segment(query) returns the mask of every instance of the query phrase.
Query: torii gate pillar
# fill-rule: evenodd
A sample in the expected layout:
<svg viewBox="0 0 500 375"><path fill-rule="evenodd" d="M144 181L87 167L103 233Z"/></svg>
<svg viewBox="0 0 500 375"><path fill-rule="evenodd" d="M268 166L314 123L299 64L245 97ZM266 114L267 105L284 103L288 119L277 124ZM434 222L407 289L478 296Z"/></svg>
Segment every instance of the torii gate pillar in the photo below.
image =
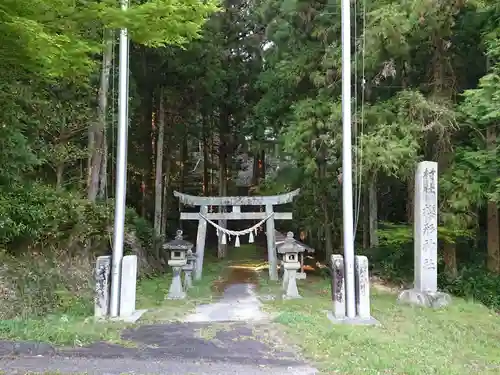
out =
<svg viewBox="0 0 500 375"><path fill-rule="evenodd" d="M266 222L266 231L269 269L269 276L270 280L278 280L277 257L276 251L275 224L274 220L291 220L293 217L291 212L274 212L274 206L289 203L299 194L300 188L289 193L271 196L257 196L253 197L243 196L221 197L215 197L193 196L174 191L174 196L179 198L180 202L187 205L200 207L200 213L186 212L181 212L180 217L181 220L198 220L198 228L196 246L197 259L195 273L195 279L199 280L202 276L206 234L207 228L207 222L203 217L212 221L225 220L261 220L268 218ZM222 207L225 206L232 206L232 212L226 212L208 213L208 206ZM241 212L241 206L265 206L265 212Z"/></svg>

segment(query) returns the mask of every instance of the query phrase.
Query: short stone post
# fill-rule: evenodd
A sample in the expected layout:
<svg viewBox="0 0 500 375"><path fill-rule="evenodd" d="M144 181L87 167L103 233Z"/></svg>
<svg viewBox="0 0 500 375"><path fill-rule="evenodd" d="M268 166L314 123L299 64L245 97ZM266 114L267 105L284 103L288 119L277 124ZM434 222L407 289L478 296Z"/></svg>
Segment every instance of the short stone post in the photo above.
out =
<svg viewBox="0 0 500 375"><path fill-rule="evenodd" d="M111 262L111 256L101 256L97 258L95 270L95 279L96 285L95 290L96 294L95 299L94 316L97 318L105 318L109 313L110 292Z"/></svg>
<svg viewBox="0 0 500 375"><path fill-rule="evenodd" d="M283 262L285 271L287 275L286 278L286 285L284 285L285 290L284 299L291 299L302 298L299 294L296 281L296 277L297 271L300 267L299 257L299 253L304 251L305 249L301 246L297 244L293 237L293 232L288 232L285 240L283 244L279 245L277 250L279 254L283 254Z"/></svg>
<svg viewBox="0 0 500 375"><path fill-rule="evenodd" d="M285 263L283 259L281 262L283 267L283 272L282 289L285 291L287 287L288 283L288 270L284 267Z"/></svg>
<svg viewBox="0 0 500 375"><path fill-rule="evenodd" d="M187 253L187 264L181 268L184 272L184 282L183 286L185 292L186 291L192 287L192 273L195 267L196 256L193 254L192 250L188 250Z"/></svg>
<svg viewBox="0 0 500 375"><path fill-rule="evenodd" d="M183 267L174 265L169 264L172 262L170 260L168 264L172 266L173 270L173 276L171 285L168 292L167 299L183 299L186 297L186 293L183 290L181 278L181 274L182 268ZM177 263L177 260L172 261Z"/></svg>
<svg viewBox="0 0 500 375"><path fill-rule="evenodd" d="M122 262L122 267L121 271L122 275L121 279L120 304L120 317L126 318L132 316L136 311L136 295L137 273L138 260L136 255L128 255L123 257Z"/></svg>
<svg viewBox="0 0 500 375"><path fill-rule="evenodd" d="M170 251L170 258L167 264L173 268L173 276L171 285L167 297L169 299L183 299L187 296L183 290L181 276L182 269L187 263L187 252L192 250L193 244L183 239L183 233L181 230L177 230L175 239L167 243L163 246L164 249Z"/></svg>
<svg viewBox="0 0 500 375"><path fill-rule="evenodd" d="M345 281L344 260L343 255L335 254L331 256L332 274L332 299L333 303L332 310L327 313L328 319L334 323L339 323L365 325L378 325L378 321L371 316L370 305L370 291L369 278L368 259L364 256L355 256L355 284L356 316L353 318L346 318Z"/></svg>
<svg viewBox="0 0 500 375"><path fill-rule="evenodd" d="M343 256L336 254L331 255L332 277L331 281L332 283L332 296L333 308L332 312L333 318L338 319L345 319L346 314L345 288L344 267Z"/></svg>
<svg viewBox="0 0 500 375"><path fill-rule="evenodd" d="M371 319L370 296L370 283L369 279L368 258L365 256L355 256L355 264L356 286L355 288L356 292L356 305L357 313L360 319L366 320Z"/></svg>
<svg viewBox="0 0 500 375"><path fill-rule="evenodd" d="M398 298L399 301L423 306L437 308L445 306L451 302L451 298L448 294L437 291L437 244L438 238L437 234L438 224L438 204L437 200L438 192L438 171L436 162L425 161L418 164L415 176L414 223L414 288L402 292Z"/></svg>

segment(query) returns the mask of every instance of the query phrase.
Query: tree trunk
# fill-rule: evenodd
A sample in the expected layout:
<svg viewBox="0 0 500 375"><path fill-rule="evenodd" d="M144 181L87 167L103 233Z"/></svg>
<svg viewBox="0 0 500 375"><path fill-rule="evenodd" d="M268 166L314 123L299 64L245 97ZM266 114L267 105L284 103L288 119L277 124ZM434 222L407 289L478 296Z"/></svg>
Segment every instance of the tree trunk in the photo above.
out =
<svg viewBox="0 0 500 375"><path fill-rule="evenodd" d="M64 163L59 163L56 168L56 189L58 189L58 190L62 188L63 181L64 167Z"/></svg>
<svg viewBox="0 0 500 375"><path fill-rule="evenodd" d="M210 192L209 167L209 160L208 139L209 135L208 128L208 121L206 115L203 115L202 120L202 127L203 149L203 192L205 196L210 196Z"/></svg>
<svg viewBox="0 0 500 375"><path fill-rule="evenodd" d="M163 186L162 176L163 174L163 152L164 142L165 120L165 115L163 91L160 94L159 102L158 135L156 145L155 182L155 202L154 225L154 230L157 237L161 237L162 202Z"/></svg>
<svg viewBox="0 0 500 375"><path fill-rule="evenodd" d="M259 182L260 184L260 180L264 180L266 176L266 151L263 149L260 154L261 168L261 169L259 172Z"/></svg>
<svg viewBox="0 0 500 375"><path fill-rule="evenodd" d="M370 248L370 241L369 220L369 198L366 189L364 190L363 196L362 203L363 201L362 214L363 240L362 238L363 244L363 249L367 249Z"/></svg>
<svg viewBox="0 0 500 375"><path fill-rule="evenodd" d="M492 272L499 274L500 272L500 240L499 225L498 206L496 202L490 201L487 205L487 251L488 255L487 260L487 268ZM490 126L487 130L487 134L486 138L488 150L494 150L496 146L496 130L494 126Z"/></svg>
<svg viewBox="0 0 500 375"><path fill-rule="evenodd" d="M409 225L412 225L414 221L414 211L415 189L415 182L414 177L410 177L408 180L407 191L408 195L407 196L407 202L406 209L407 217L407 221Z"/></svg>
<svg viewBox="0 0 500 375"><path fill-rule="evenodd" d="M108 176L107 175L108 153L107 137L106 132L104 132L103 145L103 154L101 167L100 174L99 191L98 195L100 199L105 199L106 197L107 185L107 180Z"/></svg>
<svg viewBox="0 0 500 375"><path fill-rule="evenodd" d="M223 109L220 114L219 131L219 196L227 196L227 151L228 149L227 140L229 132L229 116ZM221 244L222 234L218 241L218 250L217 254L219 259L225 258L227 254L227 244ZM219 220L217 224L223 228L227 228L227 220ZM219 212L226 212L226 206L219 206Z"/></svg>
<svg viewBox="0 0 500 375"><path fill-rule="evenodd" d="M99 189L99 181L104 149L104 133L106 126L107 102L109 87L109 82L112 59L113 45L113 40L111 31L105 29L103 33L104 46L102 60L102 66L100 80L100 85L98 93L98 121L91 127L90 131L92 135L89 134L89 150L91 154L89 164L90 168L89 175L89 182L87 196L90 201L94 202L97 196Z"/></svg>
<svg viewBox="0 0 500 375"><path fill-rule="evenodd" d="M259 154L257 151L253 156L253 163L252 176L252 180L251 182L252 186L257 186L259 182L259 177L260 172L259 167Z"/></svg>
<svg viewBox="0 0 500 375"><path fill-rule="evenodd" d="M323 185L321 192L323 203L323 219L324 237L325 259L327 265L333 253L333 242L331 226L332 221L330 215L328 200L331 199L327 188L326 190ZM327 174L327 170L326 157L324 148L322 147L320 155L317 162L318 166L318 175L320 184L326 180Z"/></svg>
<svg viewBox="0 0 500 375"><path fill-rule="evenodd" d="M161 233L163 238L165 238L167 230L169 204L170 198L170 177L172 162L172 158L170 156L166 158L165 163L164 187L163 205L162 210L162 223L161 227L162 227Z"/></svg>
<svg viewBox="0 0 500 375"><path fill-rule="evenodd" d="M456 244L454 243L444 242L444 264L445 262L444 272L449 276L453 278L455 278L457 275L458 270L457 269L456 248Z"/></svg>
<svg viewBox="0 0 500 375"><path fill-rule="evenodd" d="M144 175L142 176L141 189L141 217L146 218L146 185Z"/></svg>
<svg viewBox="0 0 500 375"><path fill-rule="evenodd" d="M379 244L377 231L378 227L378 213L377 190L376 177L377 176L373 175L369 183L369 219L370 247L377 247Z"/></svg>

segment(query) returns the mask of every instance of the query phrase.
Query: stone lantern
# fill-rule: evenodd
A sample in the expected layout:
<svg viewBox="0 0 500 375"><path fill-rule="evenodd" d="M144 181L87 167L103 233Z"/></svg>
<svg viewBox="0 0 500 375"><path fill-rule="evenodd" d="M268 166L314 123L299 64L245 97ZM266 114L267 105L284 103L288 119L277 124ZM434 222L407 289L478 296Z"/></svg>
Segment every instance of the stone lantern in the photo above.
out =
<svg viewBox="0 0 500 375"><path fill-rule="evenodd" d="M173 268L173 276L172 281L167 298L170 299L183 299L186 295L182 288L181 273L183 267L187 265L188 259L187 255L188 251L192 251L193 244L183 239L183 234L182 230L177 230L175 239L163 245L164 250L170 251L170 258L167 264Z"/></svg>
<svg viewBox="0 0 500 375"><path fill-rule="evenodd" d="M294 236L292 232L288 232L285 240L277 249L278 253L283 255L283 265L284 269L283 284L283 288L285 292L284 298L288 299L301 298L298 292L296 281L297 271L300 267L299 254L305 251L304 247L298 244L296 240L292 237Z"/></svg>

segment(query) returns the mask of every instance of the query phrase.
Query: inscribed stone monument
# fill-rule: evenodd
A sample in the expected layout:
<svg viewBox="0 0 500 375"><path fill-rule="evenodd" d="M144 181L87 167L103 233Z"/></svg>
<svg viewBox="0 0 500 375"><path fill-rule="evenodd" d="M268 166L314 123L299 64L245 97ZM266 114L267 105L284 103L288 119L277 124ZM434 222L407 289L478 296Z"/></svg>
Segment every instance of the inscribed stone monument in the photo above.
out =
<svg viewBox="0 0 500 375"><path fill-rule="evenodd" d="M133 322L137 321L146 310L135 310L136 306L136 291L137 269L137 255L129 255L122 258L121 275L121 281L119 291L119 305L118 307L119 313L117 317L110 317L110 302L111 270L112 256L101 256L97 258L95 271L96 283L95 309L94 316L98 319L110 318L114 320Z"/></svg>
<svg viewBox="0 0 500 375"><path fill-rule="evenodd" d="M344 260L343 255L335 254L331 256L332 276L332 310L327 313L329 320L335 323L366 325L377 325L380 323L371 316L370 301L370 287L368 263L367 257L363 256L355 256L355 290L356 312L355 317L348 317L346 310L346 296L344 264Z"/></svg>
<svg viewBox="0 0 500 375"><path fill-rule="evenodd" d="M112 256L101 256L97 258L95 270L95 274L96 290L94 316L97 318L101 318L106 317L109 313L110 285L111 257Z"/></svg>
<svg viewBox="0 0 500 375"><path fill-rule="evenodd" d="M414 289L406 290L399 295L398 301L405 302L430 307L442 307L447 305L452 301L448 294L437 291L437 270L438 222L438 171L436 162L425 161L418 164L415 179L414 236Z"/></svg>
<svg viewBox="0 0 500 375"><path fill-rule="evenodd" d="M333 306L332 314L335 319L344 319L346 314L345 288L344 277L344 267L343 256L336 254L331 255L332 275L332 298Z"/></svg>

